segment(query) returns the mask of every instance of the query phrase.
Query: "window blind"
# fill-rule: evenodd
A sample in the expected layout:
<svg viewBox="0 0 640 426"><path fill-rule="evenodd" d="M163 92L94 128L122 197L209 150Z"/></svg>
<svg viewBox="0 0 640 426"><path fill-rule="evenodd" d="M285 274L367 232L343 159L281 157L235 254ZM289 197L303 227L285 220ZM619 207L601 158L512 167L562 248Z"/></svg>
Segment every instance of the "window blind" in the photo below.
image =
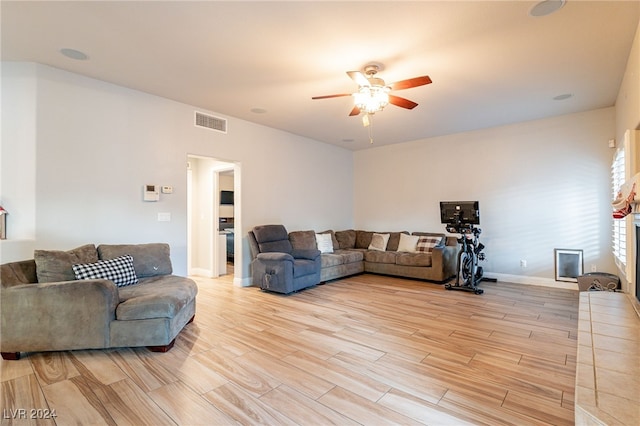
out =
<svg viewBox="0 0 640 426"><path fill-rule="evenodd" d="M612 247L614 256L621 265L623 270L626 265L626 218L613 220L612 239ZM612 200L615 199L621 187L625 181L625 152L623 148L619 148L616 152L611 167L612 191Z"/></svg>

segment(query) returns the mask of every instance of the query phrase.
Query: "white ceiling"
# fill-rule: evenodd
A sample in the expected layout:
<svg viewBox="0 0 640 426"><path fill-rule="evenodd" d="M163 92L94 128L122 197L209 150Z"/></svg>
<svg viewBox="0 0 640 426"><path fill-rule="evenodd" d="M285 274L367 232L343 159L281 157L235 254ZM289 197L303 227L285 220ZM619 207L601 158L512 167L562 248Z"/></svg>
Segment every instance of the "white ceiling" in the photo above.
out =
<svg viewBox="0 0 640 426"><path fill-rule="evenodd" d="M246 2L242 1L40 2L1 1L2 60L38 62L196 106L224 116L237 117L354 150L369 148L369 135L358 117L349 117L352 97L312 100L312 96L353 92L357 85L345 74L375 60L386 68L379 74L387 83L428 74L434 83L393 93L420 103L413 111L390 105L373 117L374 146L390 144L605 107L614 105L638 24L640 1L569 1L556 13L541 18L528 15L536 1L436 1L410 2L352 1ZM88 60L80 61L67 58L58 52L63 48L73 48L88 54ZM552 98L569 92L573 97L560 101ZM265 109L264 114L250 111L255 108Z"/></svg>

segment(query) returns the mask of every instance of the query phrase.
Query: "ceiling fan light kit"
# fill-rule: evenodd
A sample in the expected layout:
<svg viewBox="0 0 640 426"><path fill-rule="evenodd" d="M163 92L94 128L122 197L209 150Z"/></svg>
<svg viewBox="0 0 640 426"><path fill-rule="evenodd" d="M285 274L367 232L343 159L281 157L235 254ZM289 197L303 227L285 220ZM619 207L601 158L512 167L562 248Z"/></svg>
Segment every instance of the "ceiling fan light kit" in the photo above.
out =
<svg viewBox="0 0 640 426"><path fill-rule="evenodd" d="M389 102L389 94L390 88L387 86L361 86L359 91L353 94L355 105L361 112L365 112L367 114L374 114L374 113L382 110Z"/></svg>

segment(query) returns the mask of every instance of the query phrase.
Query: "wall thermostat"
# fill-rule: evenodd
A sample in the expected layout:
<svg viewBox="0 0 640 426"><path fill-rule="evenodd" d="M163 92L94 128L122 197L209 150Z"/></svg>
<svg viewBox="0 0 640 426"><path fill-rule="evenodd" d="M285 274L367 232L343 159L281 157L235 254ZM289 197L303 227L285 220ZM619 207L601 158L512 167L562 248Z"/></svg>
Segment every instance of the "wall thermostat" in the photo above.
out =
<svg viewBox="0 0 640 426"><path fill-rule="evenodd" d="M146 201L158 201L159 199L159 194L158 187L155 185L150 185L146 184L148 185L144 185L144 193L143 200Z"/></svg>

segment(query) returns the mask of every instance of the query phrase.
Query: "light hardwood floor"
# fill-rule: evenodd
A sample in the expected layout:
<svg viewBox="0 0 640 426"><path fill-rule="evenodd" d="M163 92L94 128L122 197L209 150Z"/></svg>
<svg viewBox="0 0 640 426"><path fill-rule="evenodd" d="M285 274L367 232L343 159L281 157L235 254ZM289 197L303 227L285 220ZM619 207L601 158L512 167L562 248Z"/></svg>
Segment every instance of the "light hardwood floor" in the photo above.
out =
<svg viewBox="0 0 640 426"><path fill-rule="evenodd" d="M2 361L2 424L216 425L231 424L308 425L461 424L514 425L573 424L578 291L504 283L482 283L484 295L444 290L443 285L365 274L311 288L288 296L264 293L256 288L236 288L231 283L232 275L217 280L196 278L199 286L196 319L181 332L171 352L155 354L143 348L23 354L20 361ZM55 419L32 419L56 411Z"/></svg>

